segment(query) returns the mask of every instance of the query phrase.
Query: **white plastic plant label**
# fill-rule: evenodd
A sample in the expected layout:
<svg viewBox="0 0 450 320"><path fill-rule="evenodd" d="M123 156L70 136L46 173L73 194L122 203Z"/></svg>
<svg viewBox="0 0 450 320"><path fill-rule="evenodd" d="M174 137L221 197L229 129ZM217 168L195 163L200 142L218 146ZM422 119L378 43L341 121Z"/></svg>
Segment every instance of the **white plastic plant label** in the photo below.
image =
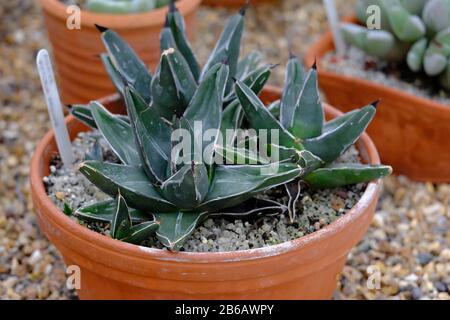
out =
<svg viewBox="0 0 450 320"><path fill-rule="evenodd" d="M71 144L67 128L64 121L64 116L58 91L49 55L47 50L43 49L39 51L37 58L37 66L41 81L48 110L55 135L57 145L63 164L66 168L73 168L74 158L73 152L71 148Z"/></svg>
<svg viewBox="0 0 450 320"><path fill-rule="evenodd" d="M326 11L327 16L330 27L335 45L337 54L341 56L345 55L345 44L339 26L339 18L334 1L335 0L323 0Z"/></svg>

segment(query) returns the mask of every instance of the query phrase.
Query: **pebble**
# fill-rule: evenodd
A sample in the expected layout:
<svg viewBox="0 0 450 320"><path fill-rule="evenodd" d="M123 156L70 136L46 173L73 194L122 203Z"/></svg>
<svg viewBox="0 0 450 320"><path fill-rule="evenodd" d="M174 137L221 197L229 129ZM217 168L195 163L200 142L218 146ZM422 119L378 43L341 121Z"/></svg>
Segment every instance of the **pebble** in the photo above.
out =
<svg viewBox="0 0 450 320"><path fill-rule="evenodd" d="M426 252L420 252L417 257L419 262L422 266L426 265L431 261L433 260L433 255L430 254Z"/></svg>
<svg viewBox="0 0 450 320"><path fill-rule="evenodd" d="M420 300L422 296L422 290L418 287L414 287L411 292L412 298L414 300Z"/></svg>
<svg viewBox="0 0 450 320"><path fill-rule="evenodd" d="M40 250L37 250L33 252L28 261L29 264L33 266L33 265L37 264L41 259L42 261L43 256Z"/></svg>

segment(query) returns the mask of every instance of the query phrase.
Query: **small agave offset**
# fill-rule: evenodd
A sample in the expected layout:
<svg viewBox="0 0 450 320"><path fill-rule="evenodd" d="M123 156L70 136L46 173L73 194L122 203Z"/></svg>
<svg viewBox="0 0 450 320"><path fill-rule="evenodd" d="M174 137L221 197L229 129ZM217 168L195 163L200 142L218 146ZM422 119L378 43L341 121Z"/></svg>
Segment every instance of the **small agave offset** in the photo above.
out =
<svg viewBox="0 0 450 320"><path fill-rule="evenodd" d="M107 52L101 56L106 69L126 104L127 116L112 114L98 102L71 106L71 113L77 118L92 127L99 130L121 163L108 163L101 160L87 160L78 168L89 180L113 199L79 209L74 213L81 219L111 223L112 238L137 244L156 235L160 242L171 250L178 250L197 226L208 217L220 215L238 217L281 214L289 210L292 220L295 215L295 204L300 194L300 182L316 188L327 188L369 181L391 174L391 167L354 164L335 166L329 164L344 153L359 137L373 118L376 108L376 103L342 116L328 123L324 123L323 109L319 99L315 66L306 74L297 57L291 56L282 99L266 109L258 96L270 76L273 65L260 65L260 54L254 52L239 60L246 7L230 18L205 66L201 70L186 36L183 19L172 1L166 23L161 33L161 61L153 76L130 47L113 31L99 26ZM250 154L244 147L236 145L235 136L224 145L218 143L218 133L242 128L277 130L280 143L264 145L269 153L280 153L278 159L250 164L217 164L212 158L227 156L228 152L246 157ZM207 144L201 139L193 139L194 144L184 156L190 160L180 163L177 153L173 153L172 133L181 128L198 138L194 128L197 121L202 123L200 134L211 130L216 133ZM284 184L290 199L288 206L257 197L268 190ZM199 152L203 161L196 161ZM89 159L96 158L89 154Z"/></svg>
<svg viewBox="0 0 450 320"><path fill-rule="evenodd" d="M414 72L424 71L429 77L438 77L443 88L450 89L450 0L359 0L357 7L357 17L361 23L365 25L369 16L368 9L372 4L380 7L381 19L381 30L372 29L349 23L343 23L342 28L345 39L351 44L370 55L389 61L406 61L408 68Z"/></svg>

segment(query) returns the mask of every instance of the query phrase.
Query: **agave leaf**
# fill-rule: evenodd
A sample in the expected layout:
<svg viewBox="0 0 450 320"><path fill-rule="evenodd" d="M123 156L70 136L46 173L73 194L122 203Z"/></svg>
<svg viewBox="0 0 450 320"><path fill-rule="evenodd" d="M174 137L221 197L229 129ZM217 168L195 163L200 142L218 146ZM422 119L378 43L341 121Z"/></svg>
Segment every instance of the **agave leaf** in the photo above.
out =
<svg viewBox="0 0 450 320"><path fill-rule="evenodd" d="M255 130L266 129L268 132L268 136L267 141L272 141L271 130L278 130L280 142L281 145L288 147L293 147L302 150L303 148L300 141L290 134L267 109L262 102L250 88L238 80L236 83L235 90L246 117L250 124Z"/></svg>
<svg viewBox="0 0 450 320"><path fill-rule="evenodd" d="M289 162L273 163L266 165L220 165L216 166L213 179L210 185L210 189L204 201L197 210L215 212L223 208L231 207L249 199L255 195L263 192L270 188L289 182L299 176L304 171L301 167L295 164Z"/></svg>
<svg viewBox="0 0 450 320"><path fill-rule="evenodd" d="M164 213L155 213L156 220L158 221L159 225L156 235L163 245L173 251L177 251L181 248L185 241L198 225L200 223L207 217L208 213L204 212L188 212L174 211L176 212Z"/></svg>
<svg viewBox="0 0 450 320"><path fill-rule="evenodd" d="M254 219L263 216L274 216L282 214L287 211L287 207L280 203L271 200L255 198L251 198L243 203L231 208L224 209L223 212L214 213L209 217L229 217L237 219Z"/></svg>
<svg viewBox="0 0 450 320"><path fill-rule="evenodd" d="M292 125L292 120L294 116L295 108L297 104L300 93L303 87L305 76L305 71L303 66L299 59L295 56L291 56L289 60L286 68L285 81L285 86L283 91L282 98L280 104L280 115L279 117L280 121L285 128L290 128Z"/></svg>
<svg viewBox="0 0 450 320"><path fill-rule="evenodd" d="M171 122L174 114L181 115L185 110L192 98L197 88L197 85L189 67L184 58L178 50L173 48L169 48L162 53L160 64L151 84L152 98L152 109Z"/></svg>
<svg viewBox="0 0 450 320"><path fill-rule="evenodd" d="M133 89L127 87L125 90L125 100L128 112L131 119L132 127L136 143L139 151L141 162L148 177L154 182L161 182L165 180L167 176L167 167L170 161L171 145L171 130L161 117L151 109L139 95Z"/></svg>
<svg viewBox="0 0 450 320"><path fill-rule="evenodd" d="M392 168L388 166L380 165L345 164L339 164L330 166L316 170L306 176L304 179L312 188L332 188L354 184L365 182L369 182L369 181L390 175L392 172Z"/></svg>
<svg viewBox="0 0 450 320"><path fill-rule="evenodd" d="M97 129L97 125L95 122L95 120L92 115L91 109L86 105L68 105L71 114L78 120L90 127L94 129Z"/></svg>
<svg viewBox="0 0 450 320"><path fill-rule="evenodd" d="M215 147L216 153L225 159L227 164L266 164L270 162L270 159L264 155L256 151L247 148L243 148L235 147L224 145L219 145Z"/></svg>
<svg viewBox="0 0 450 320"><path fill-rule="evenodd" d="M281 115L281 100L277 100L273 102L266 108L272 113L272 115L277 119L279 119Z"/></svg>
<svg viewBox="0 0 450 320"><path fill-rule="evenodd" d="M304 173L308 173L321 167L325 164L323 160L317 156L307 150L301 150L303 151L298 151L297 158L297 163L304 168L305 168Z"/></svg>
<svg viewBox="0 0 450 320"><path fill-rule="evenodd" d="M205 79L209 71L218 63L226 62L229 66L229 70L230 77L228 81L226 93L230 91L232 84L232 79L236 76L242 36L244 27L244 19L245 9L231 17L225 27L214 49L204 67L200 77L201 81Z"/></svg>
<svg viewBox="0 0 450 320"><path fill-rule="evenodd" d="M168 25L168 21L166 18L166 24L162 30L161 29L160 38L160 52L161 54L165 51L171 48L178 50L177 45L171 29Z"/></svg>
<svg viewBox="0 0 450 320"><path fill-rule="evenodd" d="M127 123L116 117L107 110L98 102L95 101L90 104L92 115L97 125L99 130L114 152L123 163L128 165L137 166L141 165L140 157L135 142L131 126Z"/></svg>
<svg viewBox="0 0 450 320"><path fill-rule="evenodd" d="M270 152L271 156L270 158L273 163L275 160L282 161L289 160L293 162L298 162L300 153L297 149L293 148L286 147L275 144L270 144L269 147L271 151ZM274 158L278 155L278 159Z"/></svg>
<svg viewBox="0 0 450 320"><path fill-rule="evenodd" d="M354 144L370 123L374 116L376 111L376 106L378 102L363 108L353 115L343 124L331 131L326 132L318 137L304 140L303 142L304 148L327 162L332 162L345 152L350 146Z"/></svg>
<svg viewBox="0 0 450 320"><path fill-rule="evenodd" d="M244 115L242 108L238 100L234 100L233 102L226 107L222 114L221 131L222 136L224 140L224 145L227 146L233 145L236 138L236 130L241 128ZM227 134L227 129L233 131L229 131L229 133L233 132L233 135Z"/></svg>
<svg viewBox="0 0 450 320"><path fill-rule="evenodd" d="M116 207L116 202L113 198L105 201L99 202L85 206L76 210L74 214L79 219L90 222L94 222L111 223ZM129 207L129 213L133 224L139 223L146 222L152 219L151 215L135 209Z"/></svg>
<svg viewBox="0 0 450 320"><path fill-rule="evenodd" d="M174 210L175 206L161 196L152 184L142 169L130 166L104 163L93 161L86 161L80 165L79 170L84 176L101 190L112 197L116 197L118 189L127 202L131 207L145 211L151 211L156 210L160 212L169 212Z"/></svg>
<svg viewBox="0 0 450 320"><path fill-rule="evenodd" d="M178 49L182 54L189 65L192 73L196 81L198 81L200 74L200 68L194 53L189 42L186 34L184 18L176 8L174 4L171 3L169 12L167 18L169 26L170 27L175 41Z"/></svg>
<svg viewBox="0 0 450 320"><path fill-rule="evenodd" d="M256 69L249 73L242 81L246 85L251 88L253 92L258 96L269 79L272 73L273 65L267 64ZM225 102L228 103L236 99L236 95L234 91L231 91L225 99Z"/></svg>
<svg viewBox="0 0 450 320"><path fill-rule="evenodd" d="M193 130L192 134L194 141L202 142L202 155L201 159L208 165L212 164L213 153L213 149L206 153L205 150L208 145L203 142L204 133L209 130L217 130L213 144L214 146L217 141L218 135L221 125L223 100L225 87L229 72L228 66L222 64L218 64L210 69L204 79L200 84L192 100L184 114L184 118ZM196 130L196 122L201 125L201 130Z"/></svg>
<svg viewBox="0 0 450 320"><path fill-rule="evenodd" d="M113 83L117 91L118 92L123 95L124 85L123 86L123 81L119 73L114 65L111 60L108 54L103 52L100 56L101 59L105 69L109 77Z"/></svg>
<svg viewBox="0 0 450 320"><path fill-rule="evenodd" d="M125 200L119 192L116 199L115 207L112 220L111 221L111 237L115 239L121 239L126 237L130 234L132 223L127 204Z"/></svg>
<svg viewBox="0 0 450 320"><path fill-rule="evenodd" d="M198 206L204 199L209 189L208 172L204 164L187 164L161 185L161 191L165 198L175 204L180 210L191 210Z"/></svg>
<svg viewBox="0 0 450 320"><path fill-rule="evenodd" d="M98 26L99 29L102 33L102 39L111 60L113 64L120 74L123 75L129 84L131 84L144 99L149 104L151 100L150 86L152 78L151 74L145 64L128 44L114 31Z"/></svg>
<svg viewBox="0 0 450 320"><path fill-rule="evenodd" d="M63 212L66 216L70 216L69 217L73 215L74 211L72 207L66 202L64 202Z"/></svg>
<svg viewBox="0 0 450 320"><path fill-rule="evenodd" d="M93 129L98 129L96 122L95 124L95 119L93 118L91 108L87 105L78 104L76 105L69 105L68 107L71 114L78 120L82 122ZM129 118L125 115L118 114L114 114L114 118L115 117L125 122L125 123L129 123Z"/></svg>
<svg viewBox="0 0 450 320"><path fill-rule="evenodd" d="M338 127L347 121L353 116L361 110L359 109L355 109L353 110L333 119L329 121L324 124L323 131L324 133L335 130Z"/></svg>
<svg viewBox="0 0 450 320"><path fill-rule="evenodd" d="M159 227L159 223L155 221L147 221L149 222L144 222L135 226L132 227L127 237L120 239L121 240L125 242L131 243L139 245L139 244L153 236Z"/></svg>
<svg viewBox="0 0 450 320"><path fill-rule="evenodd" d="M302 89L295 106L293 116L290 121L286 120L284 121L289 125L284 127L289 130L295 137L302 139L314 138L322 134L322 130L324 119L323 108L320 100L317 77L317 71L315 67L310 69L307 75Z"/></svg>
<svg viewBox="0 0 450 320"><path fill-rule="evenodd" d="M262 90L264 86L267 82L269 79L273 69L276 66L271 64L266 64L256 69L252 72L251 72L241 81L244 83L248 86L258 95Z"/></svg>
<svg viewBox="0 0 450 320"><path fill-rule="evenodd" d="M257 68L260 63L262 59L262 55L261 52L257 51L253 51L248 54L242 59L238 62L236 77L238 79L242 81L243 81L246 76L251 72Z"/></svg>

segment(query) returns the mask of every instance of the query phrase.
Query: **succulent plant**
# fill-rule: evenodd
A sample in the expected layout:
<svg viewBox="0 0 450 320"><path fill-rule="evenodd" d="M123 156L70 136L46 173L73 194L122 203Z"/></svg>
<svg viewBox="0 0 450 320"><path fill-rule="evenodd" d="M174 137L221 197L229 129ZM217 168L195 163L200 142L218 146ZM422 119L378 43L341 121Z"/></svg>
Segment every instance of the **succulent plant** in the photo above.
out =
<svg viewBox="0 0 450 320"><path fill-rule="evenodd" d="M314 187L331 187L371 180L388 174L391 168L384 166L357 166L335 167L327 165L353 144L369 123L375 112L375 106L369 106L323 125L323 111L318 97L316 69L305 75L299 61L293 58L289 61L286 86L280 103L271 107L272 112L279 108L282 122L277 121L257 97L268 80L274 66L270 64L260 65L261 55L254 52L239 60L246 7L230 18L205 66L201 70L186 36L183 19L172 1L166 22L161 34L161 59L153 76L136 54L114 31L98 26L107 51L101 58L113 82L125 101L128 116L109 113L98 101L83 105L71 106L71 113L86 124L99 130L121 163L108 163L101 160L87 160L80 165L79 171L112 199L76 210L74 215L86 220L111 223L111 237L128 242L139 243L155 234L162 244L173 250L178 250L197 225L210 216L246 217L279 214L292 208L257 196L269 189L287 184L287 190L291 190L291 184L303 181ZM280 143L274 144L272 139L263 147L272 154L279 153L281 157L256 158L256 163L220 164L220 159L226 160L228 151L249 161L248 139L240 149L234 135L223 144L218 141L219 132L240 129L277 129L270 134L279 134ZM177 151L172 138L179 128L188 132L193 139L181 153ZM208 130L214 133L207 143L202 139ZM95 147L87 159L96 159ZM250 126L245 127L244 114ZM195 128L200 121L201 129Z"/></svg>
<svg viewBox="0 0 450 320"><path fill-rule="evenodd" d="M357 15L360 22L364 25L368 18L367 8L371 5L377 5L381 10L381 30L367 28L363 26L347 23L343 23L341 27L345 38L349 43L371 55L389 61L406 61L408 68L414 72L424 71L428 76L438 77L443 88L450 89L450 0L359 0L357 7Z"/></svg>
<svg viewBox="0 0 450 320"><path fill-rule="evenodd" d="M291 182L284 185L289 199L288 209L291 220L295 219L297 203L303 184L311 188L332 188L370 181L390 174L392 170L389 166L379 165L368 165L351 163L337 165L332 163L338 158L356 142L375 116L378 100L360 109L354 110L328 122L324 122L324 111L319 95L316 64L307 73L296 56L292 55L288 62L284 89L281 100L273 103L267 108L254 92L242 81L237 80L235 90L239 101L250 127L260 129L278 129L280 145L267 145L272 153L276 148L281 162L296 158L296 154L307 151L309 157L303 156L300 162L308 162L315 169L299 177Z"/></svg>
<svg viewBox="0 0 450 320"><path fill-rule="evenodd" d="M117 14L123 14L143 12L149 11L167 5L169 2L169 0L87 0L85 6L88 11Z"/></svg>

